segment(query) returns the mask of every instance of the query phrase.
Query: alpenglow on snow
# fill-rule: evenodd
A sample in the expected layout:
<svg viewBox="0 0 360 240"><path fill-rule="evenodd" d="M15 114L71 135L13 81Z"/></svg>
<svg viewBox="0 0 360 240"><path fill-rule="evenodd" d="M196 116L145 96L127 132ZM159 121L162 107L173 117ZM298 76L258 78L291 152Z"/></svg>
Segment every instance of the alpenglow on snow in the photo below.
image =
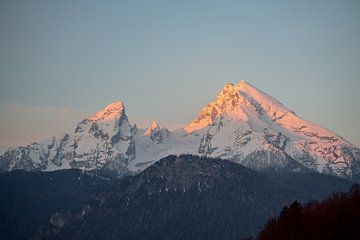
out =
<svg viewBox="0 0 360 240"><path fill-rule="evenodd" d="M206 105L192 122L185 127L171 132L154 122L146 129L142 129L130 124L125 112L124 104L120 102L112 103L99 112L85 119L78 124L73 133L68 133L43 142L8 149L0 158L0 171L8 171L19 169L30 171L50 171L59 169L76 168L88 170L102 170L109 171L119 174L140 172L160 159L169 155L190 154L217 157L239 163L256 170L287 171L307 171L311 170L356 180L360 180L360 149L336 134L318 125L303 119L270 96L254 87L244 80L237 84L227 83L212 103Z"/></svg>

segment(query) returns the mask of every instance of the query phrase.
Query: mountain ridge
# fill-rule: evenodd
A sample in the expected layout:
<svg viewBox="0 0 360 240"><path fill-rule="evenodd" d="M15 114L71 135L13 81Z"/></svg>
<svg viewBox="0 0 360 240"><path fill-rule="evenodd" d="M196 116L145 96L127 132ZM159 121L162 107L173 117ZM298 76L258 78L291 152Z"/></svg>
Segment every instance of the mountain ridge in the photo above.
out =
<svg viewBox="0 0 360 240"><path fill-rule="evenodd" d="M217 96L214 101L203 107L197 117L185 127L171 132L165 128L161 128L155 121L146 129L141 129L130 123L126 115L124 103L118 101L110 104L95 114L85 119L78 124L74 132L57 137L42 143L36 143L23 147L10 148L7 152L0 157L0 170L7 171L18 169L48 171L67 168L77 168L89 170L100 169L115 172L120 175L139 172L150 166L160 159L169 155L190 154L227 159L257 170L281 170L300 171L307 169L347 178L360 179L360 149L348 142L338 135L316 124L301 118L278 101L245 81L235 84L227 83Z"/></svg>

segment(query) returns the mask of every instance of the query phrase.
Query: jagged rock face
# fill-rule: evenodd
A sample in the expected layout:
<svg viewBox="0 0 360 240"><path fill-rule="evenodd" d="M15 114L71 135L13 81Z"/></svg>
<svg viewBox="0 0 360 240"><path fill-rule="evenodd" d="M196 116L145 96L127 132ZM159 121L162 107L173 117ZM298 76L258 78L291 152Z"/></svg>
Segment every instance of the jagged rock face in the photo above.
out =
<svg viewBox="0 0 360 240"><path fill-rule="evenodd" d="M282 170L301 171L307 169L360 180L360 149L345 140L336 134L318 125L301 118L272 97L257 89L245 81L241 81L237 86L228 82L213 102L206 105L192 123L184 128L170 132L165 128L161 128L155 121L146 129L139 129L131 126L126 116L123 104L119 102L111 104L103 110L79 123L74 133L51 139L39 144L32 144L26 147L11 148L0 159L0 169L7 171L15 169L38 170L54 170L64 168L99 169L108 169L121 173L142 171L160 159L172 154L192 154L231 160L257 170Z"/></svg>
<svg viewBox="0 0 360 240"><path fill-rule="evenodd" d="M0 161L1 165L1 169L8 171L18 169L24 169L30 171L40 170L47 171L66 168L77 168L89 170L100 169L106 169L121 173L126 172L126 168L129 162L135 158L135 144L133 138L135 133L134 128L129 124L123 104L118 101L109 105L104 109L96 114L80 122L76 128L75 132L71 134L66 134L58 138L53 138L40 144L32 144L26 147L18 147L12 148L1 157Z"/></svg>
<svg viewBox="0 0 360 240"><path fill-rule="evenodd" d="M93 169L109 168L120 172L125 170L128 162L135 158L135 145L133 141L133 130L125 114L125 109L121 103L116 103L110 105L106 108L92 117L81 122L78 126L74 134L67 142L66 146L71 146L62 155L72 156L73 161L69 162L72 168Z"/></svg>

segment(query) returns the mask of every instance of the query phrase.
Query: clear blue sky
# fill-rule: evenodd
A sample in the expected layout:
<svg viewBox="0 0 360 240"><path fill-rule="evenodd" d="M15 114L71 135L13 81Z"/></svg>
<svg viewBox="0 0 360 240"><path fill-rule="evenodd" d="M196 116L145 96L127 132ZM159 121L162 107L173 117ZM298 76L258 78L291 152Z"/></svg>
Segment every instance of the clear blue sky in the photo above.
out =
<svg viewBox="0 0 360 240"><path fill-rule="evenodd" d="M173 126L190 122L196 115L202 106L213 99L226 82L237 82L242 79L248 80L251 84L273 96L303 117L324 126L360 146L360 1L342 0L278 1L64 1L1 0L0 5L0 145L24 144L74 128L77 122L87 115L95 112L114 100L124 101L130 119L141 124L153 120L158 120L160 124Z"/></svg>

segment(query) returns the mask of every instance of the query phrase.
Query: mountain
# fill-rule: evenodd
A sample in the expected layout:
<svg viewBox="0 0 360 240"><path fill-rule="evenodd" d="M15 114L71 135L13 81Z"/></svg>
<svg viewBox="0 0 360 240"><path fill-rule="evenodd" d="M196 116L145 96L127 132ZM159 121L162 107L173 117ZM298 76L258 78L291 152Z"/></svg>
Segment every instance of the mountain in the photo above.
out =
<svg viewBox="0 0 360 240"><path fill-rule="evenodd" d="M26 172L18 170L0 174L0 235L2 240L31 239L91 239L91 237L109 239L123 235L123 239L214 239L221 235L229 239L240 239L257 233L269 218L278 214L283 206L289 204L296 199L303 202L322 199L334 192L345 192L352 183L343 179L313 172L304 173L300 172L275 173L253 171L233 162L188 155L166 157L137 175L120 178L105 178L96 171L86 171L71 169L46 172Z"/></svg>
<svg viewBox="0 0 360 240"><path fill-rule="evenodd" d="M135 127L131 126L125 113L125 106L120 102L114 102L99 112L85 119L78 124L74 132L65 134L59 137L54 137L41 143L33 143L25 147L14 147L9 149L0 159L0 168L6 171L18 169L23 169L29 171L48 171L71 168L91 170L98 169L102 169L105 171L111 171L125 173L129 162L133 160L135 156L135 148L134 135Z"/></svg>
<svg viewBox="0 0 360 240"><path fill-rule="evenodd" d="M192 134L203 130L203 137L198 151L209 156L217 156L233 160L255 169L289 167L295 169L300 165L322 172L344 176L357 176L359 170L360 150L339 136L318 125L302 119L275 99L257 89L245 81L241 81L238 85L228 83L214 101L203 108L195 120L184 129Z"/></svg>
<svg viewBox="0 0 360 240"><path fill-rule="evenodd" d="M7 239L11 240L24 239L34 239L33 236L50 234L47 231L51 225L51 229L56 231L57 227L71 220L72 215L80 214L83 206L93 194L100 190L104 190L112 186L114 180L108 179L92 173L75 169L47 172L31 172L17 171L7 172L0 174L0 235L3 240Z"/></svg>
<svg viewBox="0 0 360 240"><path fill-rule="evenodd" d="M81 214L73 217L74 221L64 225L54 239L62 239L155 239L240 239L251 236L255 236L269 218L278 214L282 207L296 200L304 202L321 199L335 191L346 191L350 186L350 182L337 178L314 173L291 173L291 181L285 176L281 181L265 174L248 169L238 164L228 161L188 155L170 156L159 161L136 176L123 178L121 182L106 190L97 193L85 205ZM314 184L309 190L305 188L297 188L311 178Z"/></svg>
<svg viewBox="0 0 360 240"><path fill-rule="evenodd" d="M17 169L49 171L59 169L73 168L90 169L100 169L121 174L136 173L142 171L160 159L172 154L190 154L227 159L257 170L284 171L306 171L311 170L352 179L360 181L360 149L356 147L338 135L318 125L303 119L270 96L254 87L244 80L235 85L231 83L226 84L214 101L206 105L192 122L182 129L176 130L171 132L154 122L146 129L142 129L130 124L126 116L124 105L120 102L112 103L103 110L79 123L75 131L60 137L55 137L42 143L35 143L25 147L18 147L10 148L5 154L0 157L0 169L7 171Z"/></svg>

